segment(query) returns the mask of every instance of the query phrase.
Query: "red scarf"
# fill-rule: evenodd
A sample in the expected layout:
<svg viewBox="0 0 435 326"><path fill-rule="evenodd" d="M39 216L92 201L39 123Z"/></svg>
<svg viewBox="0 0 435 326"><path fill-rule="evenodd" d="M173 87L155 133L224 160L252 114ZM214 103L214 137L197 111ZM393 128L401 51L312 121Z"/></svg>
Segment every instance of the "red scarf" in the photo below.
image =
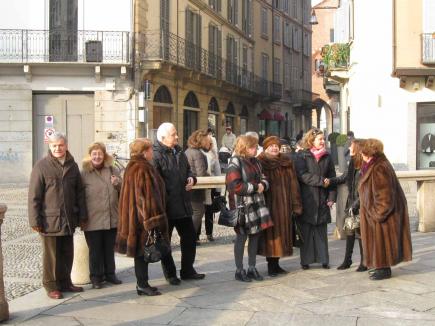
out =
<svg viewBox="0 0 435 326"><path fill-rule="evenodd" d="M314 156L317 162L327 153L325 148L323 147L319 149L312 147L310 150L310 151Z"/></svg>

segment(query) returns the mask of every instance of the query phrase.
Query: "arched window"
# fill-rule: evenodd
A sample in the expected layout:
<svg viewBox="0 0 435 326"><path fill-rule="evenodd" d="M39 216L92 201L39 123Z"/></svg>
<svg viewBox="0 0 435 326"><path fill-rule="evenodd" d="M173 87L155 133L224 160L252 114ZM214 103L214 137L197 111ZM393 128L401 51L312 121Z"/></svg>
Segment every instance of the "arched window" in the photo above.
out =
<svg viewBox="0 0 435 326"><path fill-rule="evenodd" d="M199 103L197 98L195 94L191 91L186 95L186 97L184 101L184 106L187 107L195 108L199 108Z"/></svg>
<svg viewBox="0 0 435 326"><path fill-rule="evenodd" d="M165 86L160 86L156 92L153 100L154 102L163 103L173 104L172 100L171 95L167 87Z"/></svg>
<svg viewBox="0 0 435 326"><path fill-rule="evenodd" d="M208 111L210 111L219 112L219 108L218 103L215 97L212 97L209 103L208 107Z"/></svg>
<svg viewBox="0 0 435 326"><path fill-rule="evenodd" d="M219 108L218 103L215 97L212 97L208 105L208 128L212 129L215 135L218 133L218 126Z"/></svg>
<svg viewBox="0 0 435 326"><path fill-rule="evenodd" d="M227 126L231 126L233 129L234 132L234 126L235 110L234 106L232 102L229 102L226 108L225 113L225 125Z"/></svg>
<svg viewBox="0 0 435 326"><path fill-rule="evenodd" d="M243 105L240 115L240 132L241 134L245 134L247 132L248 126L248 116L249 114L248 109L246 105Z"/></svg>

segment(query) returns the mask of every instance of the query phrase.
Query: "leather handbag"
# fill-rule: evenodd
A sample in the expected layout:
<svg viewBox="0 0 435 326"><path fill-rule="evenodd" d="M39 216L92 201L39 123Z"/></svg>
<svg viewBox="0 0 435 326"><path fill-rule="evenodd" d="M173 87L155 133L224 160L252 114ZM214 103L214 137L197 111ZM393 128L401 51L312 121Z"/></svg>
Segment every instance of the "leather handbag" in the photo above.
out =
<svg viewBox="0 0 435 326"><path fill-rule="evenodd" d="M293 239L293 246L299 248L303 245L304 241L299 222L298 223L297 218L299 217L293 216L292 220L293 228L292 241Z"/></svg>
<svg viewBox="0 0 435 326"><path fill-rule="evenodd" d="M223 206L220 212L218 220L218 224L224 226L230 227L234 227L238 225L241 220L244 219L244 206L239 206L235 209L231 210L229 209L225 206Z"/></svg>
<svg viewBox="0 0 435 326"><path fill-rule="evenodd" d="M147 263L154 263L160 261L164 257L170 253L171 251L170 243L163 237L160 231L155 229L148 232L148 238L145 244L144 249L144 261Z"/></svg>
<svg viewBox="0 0 435 326"><path fill-rule="evenodd" d="M353 231L356 229L360 228L360 216L358 215L354 215L351 207L348 212L348 216L346 217L344 221L343 230L348 231Z"/></svg>
<svg viewBox="0 0 435 326"><path fill-rule="evenodd" d="M221 211L222 207L226 205L226 200L225 196L219 195L220 196L216 196L212 199L212 203L211 208L213 213L216 213Z"/></svg>

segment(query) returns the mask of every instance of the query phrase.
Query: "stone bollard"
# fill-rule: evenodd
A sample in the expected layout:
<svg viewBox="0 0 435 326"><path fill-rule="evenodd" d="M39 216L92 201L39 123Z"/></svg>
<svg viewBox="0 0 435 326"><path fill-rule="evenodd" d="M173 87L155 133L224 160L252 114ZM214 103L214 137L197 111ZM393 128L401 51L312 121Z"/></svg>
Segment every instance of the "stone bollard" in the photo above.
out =
<svg viewBox="0 0 435 326"><path fill-rule="evenodd" d="M71 275L71 279L74 284L82 285L90 283L89 270L89 250L83 233L84 232L80 231L75 233L74 238L74 258L72 270Z"/></svg>
<svg viewBox="0 0 435 326"><path fill-rule="evenodd" d="M337 191L336 214L336 227L334 231L334 238L337 239L346 239L346 233L343 229L344 222L345 216L345 208L348 194L348 190L346 184L342 184L337 187Z"/></svg>
<svg viewBox="0 0 435 326"><path fill-rule="evenodd" d="M417 181L417 205L419 217L419 222L418 231L423 232L431 232L435 231L435 201L433 200L433 196L435 192L435 182L427 180L428 181Z"/></svg>
<svg viewBox="0 0 435 326"><path fill-rule="evenodd" d="M1 242L1 226L3 222L5 213L7 209L7 206L3 204L0 204L0 322L4 321L9 319L9 309L8 304L5 297L5 293L3 275L3 258Z"/></svg>

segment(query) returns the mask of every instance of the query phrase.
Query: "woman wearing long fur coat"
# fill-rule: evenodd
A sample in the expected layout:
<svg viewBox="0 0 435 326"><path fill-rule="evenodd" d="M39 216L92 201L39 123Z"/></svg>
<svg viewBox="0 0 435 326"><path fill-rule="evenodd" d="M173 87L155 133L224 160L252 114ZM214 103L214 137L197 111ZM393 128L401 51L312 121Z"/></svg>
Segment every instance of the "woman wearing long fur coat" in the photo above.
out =
<svg viewBox="0 0 435 326"><path fill-rule="evenodd" d="M168 229L168 224L165 209L165 188L163 180L150 162L152 159L153 154L151 141L147 139L137 139L130 145L131 159L127 166L124 176L119 203L119 214L118 231L116 241L116 251L129 257L134 257L134 261L135 273L137 281L136 289L138 295L145 295L152 296L161 294L156 287L149 286L148 279L148 264L144 260L144 253L143 248L148 239L148 232L157 229L169 242Z"/></svg>
<svg viewBox="0 0 435 326"><path fill-rule="evenodd" d="M263 147L264 151L258 157L263 169L265 175L269 182L269 190L265 192L266 205L269 209L273 223L273 227L267 229L263 232L263 236L259 246L259 254L265 256L268 263L268 273L271 277L287 272L279 266L279 258L293 255L293 244L292 239L293 227L292 223L293 215L302 215L302 203L297 176L292 160L287 156L280 153L280 141L278 137L274 136L270 136L263 141Z"/></svg>
<svg viewBox="0 0 435 326"><path fill-rule="evenodd" d="M395 173L393 168L383 152L383 143L376 139L367 139L364 143L361 150L364 162L362 167L359 187L360 207L360 223L365 265L369 268L375 268L374 272L370 275L370 279L379 280L391 277L391 267L403 261L412 261L412 249L409 220L406 198Z"/></svg>

